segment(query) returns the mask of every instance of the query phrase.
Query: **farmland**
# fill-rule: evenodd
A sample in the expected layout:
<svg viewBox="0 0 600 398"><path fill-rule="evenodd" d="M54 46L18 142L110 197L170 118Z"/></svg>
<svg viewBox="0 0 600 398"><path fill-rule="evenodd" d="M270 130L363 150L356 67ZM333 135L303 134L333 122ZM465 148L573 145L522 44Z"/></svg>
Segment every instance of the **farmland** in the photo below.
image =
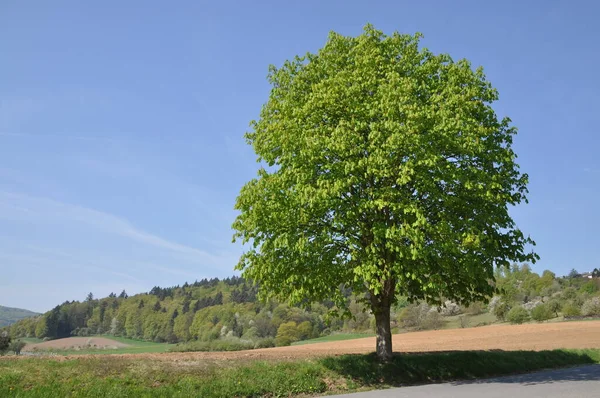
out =
<svg viewBox="0 0 600 398"><path fill-rule="evenodd" d="M497 325L474 328L415 332L394 335L394 347L397 354L389 364L379 364L373 355L374 337L235 352L170 353L148 352L153 348L124 339L118 339L125 347L111 351L116 355L86 355L84 350L70 355L35 358L8 356L0 360L0 394L24 397L61 396L170 396L243 396L313 394L341 392L436 381L476 378L556 367L599 362L600 356L600 321L514 325ZM136 343L140 353L125 351L135 348Z"/></svg>

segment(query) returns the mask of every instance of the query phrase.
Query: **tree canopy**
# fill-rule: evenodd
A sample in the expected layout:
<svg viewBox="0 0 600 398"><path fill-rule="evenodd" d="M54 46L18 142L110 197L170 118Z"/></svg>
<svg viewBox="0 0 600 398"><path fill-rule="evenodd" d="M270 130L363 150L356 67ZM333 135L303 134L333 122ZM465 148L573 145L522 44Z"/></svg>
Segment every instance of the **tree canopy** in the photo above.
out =
<svg viewBox="0 0 600 398"><path fill-rule="evenodd" d="M268 79L272 87L270 96L246 137L261 163L257 176L242 188L234 207L240 212L233 226L236 231L234 238L248 245L238 265L246 277L259 282L262 292L296 302L331 299L343 306L341 286L366 295L377 320L377 353L384 360L391 355L389 311L398 294L439 304L442 297L462 303L486 299L494 293L494 266L507 266L512 262L535 261L537 256L526 247L534 242L519 230L509 214L509 207L526 201L528 175L521 173L511 144L517 131L508 118L499 119L491 106L499 94L486 79L481 67L475 70L467 60L453 61L448 54L437 55L419 46L420 35L393 34L388 37L368 24L361 35L352 38L332 32L323 49L285 62L280 68L270 67Z"/></svg>

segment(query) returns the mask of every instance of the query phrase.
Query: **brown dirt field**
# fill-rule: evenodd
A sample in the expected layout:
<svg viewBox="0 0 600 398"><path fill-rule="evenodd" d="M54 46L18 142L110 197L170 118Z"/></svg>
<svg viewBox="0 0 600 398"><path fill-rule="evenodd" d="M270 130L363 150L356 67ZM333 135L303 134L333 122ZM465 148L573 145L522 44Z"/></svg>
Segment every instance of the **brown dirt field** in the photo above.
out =
<svg viewBox="0 0 600 398"><path fill-rule="evenodd" d="M42 350L54 348L55 349L71 349L86 348L89 346L97 348L122 348L129 347L130 345L106 338L98 337L69 337L71 338L66 338L34 344L29 344L24 347L23 351L32 351L35 349Z"/></svg>
<svg viewBox="0 0 600 398"><path fill-rule="evenodd" d="M569 322L516 325L495 325L475 328L429 331L415 332L393 335L394 352L464 351L469 350L535 350L600 348L600 321L585 321L583 322ZM152 353L128 354L113 354L113 356L135 358L150 358L154 360L173 362L183 366L214 361L245 360L287 360L291 359L366 353L373 352L375 347L375 337L359 339L294 346L231 352ZM86 355L73 355L54 357L58 361Z"/></svg>
<svg viewBox="0 0 600 398"><path fill-rule="evenodd" d="M415 332L393 335L393 347L395 352L465 351L470 350L535 350L600 348L600 321L587 321L583 322L570 322L516 325L496 325L473 328ZM231 352L139 354L165 360L191 360L214 359L218 360L237 359L286 359L373 352L375 348L375 337L368 338L265 349Z"/></svg>

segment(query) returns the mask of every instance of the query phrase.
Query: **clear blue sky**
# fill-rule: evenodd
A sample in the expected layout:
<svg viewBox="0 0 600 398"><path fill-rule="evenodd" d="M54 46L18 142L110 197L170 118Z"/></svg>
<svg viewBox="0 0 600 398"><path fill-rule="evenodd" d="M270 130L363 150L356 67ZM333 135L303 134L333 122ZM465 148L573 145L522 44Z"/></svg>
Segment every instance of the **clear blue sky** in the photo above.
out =
<svg viewBox="0 0 600 398"><path fill-rule="evenodd" d="M502 96L495 109L502 116L510 116L520 131L515 144L523 171L530 173L530 204L514 209L513 214L520 227L537 241L541 260L533 269L550 269L562 275L574 267L582 271L600 266L598 232L600 213L597 196L600 192L599 122L600 104L598 3L593 1L316 1L160 2L156 1L36 2L3 1L0 7L0 268L0 304L43 311L65 300L83 299L89 291L100 297L124 289L131 293L147 291L154 285L168 286L207 277L232 275L241 246L231 243L234 199L242 184L256 174L255 156L241 137L268 97L267 66L322 47L330 30L357 36L368 21L385 32L424 33L423 45L436 52L447 52L457 59L466 57L476 66L481 65Z"/></svg>

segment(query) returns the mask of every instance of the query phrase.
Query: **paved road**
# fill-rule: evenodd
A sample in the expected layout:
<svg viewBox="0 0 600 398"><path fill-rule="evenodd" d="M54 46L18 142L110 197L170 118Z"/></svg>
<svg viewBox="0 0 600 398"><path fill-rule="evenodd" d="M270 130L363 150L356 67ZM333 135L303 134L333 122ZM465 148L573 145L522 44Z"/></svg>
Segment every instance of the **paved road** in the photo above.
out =
<svg viewBox="0 0 600 398"><path fill-rule="evenodd" d="M344 395L337 397L360 398L423 398L427 397L446 398L546 398L595 398L600 397L600 364L580 367L541 372L524 375L481 380L469 382L459 382L410 387L397 388Z"/></svg>

